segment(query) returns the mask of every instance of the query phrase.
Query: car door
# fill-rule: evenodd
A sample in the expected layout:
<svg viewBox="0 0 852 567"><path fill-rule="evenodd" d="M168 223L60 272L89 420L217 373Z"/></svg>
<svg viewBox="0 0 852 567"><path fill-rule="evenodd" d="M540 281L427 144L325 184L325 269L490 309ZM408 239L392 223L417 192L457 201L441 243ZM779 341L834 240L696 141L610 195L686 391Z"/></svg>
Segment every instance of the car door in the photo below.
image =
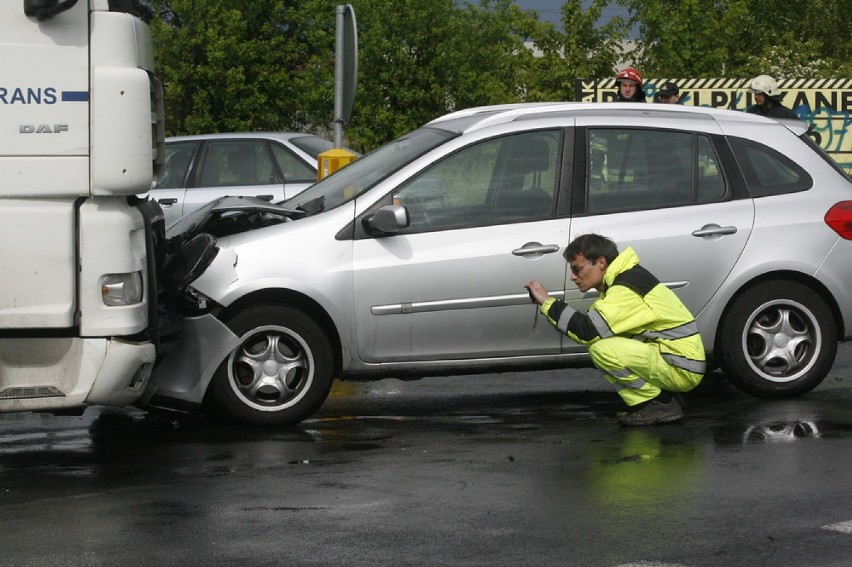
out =
<svg viewBox="0 0 852 567"><path fill-rule="evenodd" d="M177 141L166 143L165 158L163 174L157 184L150 192L150 197L158 202L163 210L165 221L167 225L183 215L183 207L190 167L201 145L201 141Z"/></svg>
<svg viewBox="0 0 852 567"><path fill-rule="evenodd" d="M479 140L429 164L389 193L387 202L405 205L410 217L410 227L396 235L355 240L353 251L353 280L359 357L365 362L388 362L473 359L559 353L560 336L547 323L534 325L536 309L523 286L532 279L539 279L561 296L567 266L560 253L569 235L570 219L556 215L564 132L559 129L518 133Z"/></svg>
<svg viewBox="0 0 852 567"><path fill-rule="evenodd" d="M725 169L729 150L723 139L712 126L703 123L695 130L667 129L665 121L656 120L653 124L624 126L588 124L588 128L578 128L577 159L585 165L585 173L575 177L575 214L571 227L571 238L593 232L612 237L621 250L630 245L636 250L641 263L677 294L694 315L698 315L719 288L736 263L751 233L754 217L754 206L736 172ZM566 299L573 307L585 310L597 295L596 291L583 294L569 280L566 284ZM579 348L572 341L565 341L567 351Z"/></svg>
<svg viewBox="0 0 852 567"><path fill-rule="evenodd" d="M184 198L182 214L187 215L214 199L224 196L251 196L274 202L284 200L284 184L267 143L264 139L236 139L215 139L207 141L203 150L193 186L187 189Z"/></svg>

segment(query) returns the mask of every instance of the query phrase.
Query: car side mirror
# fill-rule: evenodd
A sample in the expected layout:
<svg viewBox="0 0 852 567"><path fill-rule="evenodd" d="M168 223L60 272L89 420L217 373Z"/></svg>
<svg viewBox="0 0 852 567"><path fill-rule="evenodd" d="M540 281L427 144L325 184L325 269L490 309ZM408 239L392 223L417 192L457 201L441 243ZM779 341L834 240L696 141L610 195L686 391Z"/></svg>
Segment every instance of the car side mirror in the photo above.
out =
<svg viewBox="0 0 852 567"><path fill-rule="evenodd" d="M382 207L373 214L368 216L363 219L362 223L365 229L370 233L375 235L396 233L408 227L410 223L408 211L404 206L398 205L388 205Z"/></svg>

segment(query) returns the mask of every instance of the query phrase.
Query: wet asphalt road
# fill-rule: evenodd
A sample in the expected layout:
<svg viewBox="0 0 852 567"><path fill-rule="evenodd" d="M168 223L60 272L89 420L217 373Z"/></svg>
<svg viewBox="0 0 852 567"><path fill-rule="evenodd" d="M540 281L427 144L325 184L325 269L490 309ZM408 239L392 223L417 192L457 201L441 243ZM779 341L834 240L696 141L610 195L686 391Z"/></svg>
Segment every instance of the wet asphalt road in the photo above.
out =
<svg viewBox="0 0 852 567"><path fill-rule="evenodd" d="M424 379L413 383L390 380L366 384L340 384L317 416L296 428L264 429L224 427L198 420L146 415L135 410L90 409L82 418L17 413L0 417L0 566L219 565L343 565L812 566L852 565L852 345L844 345L829 378L814 392L797 400L767 401L740 395L712 374L689 398L685 423L627 430L616 425L617 397L593 370Z"/></svg>

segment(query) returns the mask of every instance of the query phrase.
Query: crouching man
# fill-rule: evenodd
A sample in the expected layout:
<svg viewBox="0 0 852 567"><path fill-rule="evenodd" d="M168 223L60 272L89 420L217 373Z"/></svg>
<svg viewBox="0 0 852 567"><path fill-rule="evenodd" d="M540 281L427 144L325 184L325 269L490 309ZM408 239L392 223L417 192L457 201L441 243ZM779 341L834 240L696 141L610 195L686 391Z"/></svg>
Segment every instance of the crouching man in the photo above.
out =
<svg viewBox="0 0 852 567"><path fill-rule="evenodd" d="M562 301L549 297L546 289L535 279L525 286L551 324L577 342L588 345L592 361L632 410L619 418L619 423L628 427L678 421L683 417L683 408L675 394L692 390L699 384L705 371L705 351L693 316L676 295L639 264L639 258L631 247L620 253L612 239L596 234L586 234L575 239L568 246L564 254L571 271L571 279L583 293L593 288L601 294L586 313L578 312Z"/></svg>

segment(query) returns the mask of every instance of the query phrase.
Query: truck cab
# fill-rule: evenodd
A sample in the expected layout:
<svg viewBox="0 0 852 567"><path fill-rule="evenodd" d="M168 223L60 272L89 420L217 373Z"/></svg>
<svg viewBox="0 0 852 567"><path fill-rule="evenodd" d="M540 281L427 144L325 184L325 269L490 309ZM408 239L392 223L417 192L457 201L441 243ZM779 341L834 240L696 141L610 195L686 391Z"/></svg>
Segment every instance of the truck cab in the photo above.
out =
<svg viewBox="0 0 852 567"><path fill-rule="evenodd" d="M161 172L164 152L162 87L155 74L152 41L147 22L151 12L146 2L138 0L5 0L0 3L0 53L5 64L0 86L0 309L0 412L19 411L78 412L91 405L129 405L143 394L156 357L157 329L156 274L163 212L134 196L149 190Z"/></svg>

